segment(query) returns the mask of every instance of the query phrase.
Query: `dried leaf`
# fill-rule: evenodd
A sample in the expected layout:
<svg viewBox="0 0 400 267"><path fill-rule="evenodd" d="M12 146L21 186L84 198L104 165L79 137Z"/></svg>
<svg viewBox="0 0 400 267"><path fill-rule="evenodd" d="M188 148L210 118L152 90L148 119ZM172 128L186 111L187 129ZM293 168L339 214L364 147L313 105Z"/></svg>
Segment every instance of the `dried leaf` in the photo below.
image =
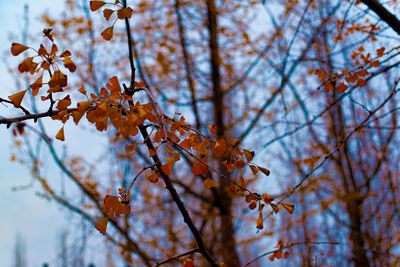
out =
<svg viewBox="0 0 400 267"><path fill-rule="evenodd" d="M11 52L13 56L16 56L28 49L30 48L28 47L18 43L12 43Z"/></svg>
<svg viewBox="0 0 400 267"><path fill-rule="evenodd" d="M8 97L16 108L19 108L23 98L24 98L24 96L27 90L23 90Z"/></svg>
<svg viewBox="0 0 400 267"><path fill-rule="evenodd" d="M204 164L198 161L193 165L192 169L192 173L195 175L199 175L208 173L208 166L207 166Z"/></svg>
<svg viewBox="0 0 400 267"><path fill-rule="evenodd" d="M113 27L110 27L106 29L101 33L101 35L103 38L104 39L108 41L110 41L112 39L113 35Z"/></svg>
<svg viewBox="0 0 400 267"><path fill-rule="evenodd" d="M106 4L106 2L102 1L90 1L90 8L92 12L96 11Z"/></svg>
<svg viewBox="0 0 400 267"><path fill-rule="evenodd" d="M99 220L98 220L95 227L98 231L104 235L105 235L108 222L108 219L107 218L103 218Z"/></svg>
<svg viewBox="0 0 400 267"><path fill-rule="evenodd" d="M205 186L208 190L209 189L213 187L218 187L219 183L209 178L207 178L207 179L203 181L204 188Z"/></svg>
<svg viewBox="0 0 400 267"><path fill-rule="evenodd" d="M57 139L61 141L64 141L65 140L64 133L64 125L58 132L55 137Z"/></svg>
<svg viewBox="0 0 400 267"><path fill-rule="evenodd" d="M128 7L127 8L123 8L118 10L117 14L119 19L123 19L127 18L130 19L133 13L133 12L132 8Z"/></svg>
<svg viewBox="0 0 400 267"><path fill-rule="evenodd" d="M294 210L294 205L286 203L279 203L291 214L292 214Z"/></svg>

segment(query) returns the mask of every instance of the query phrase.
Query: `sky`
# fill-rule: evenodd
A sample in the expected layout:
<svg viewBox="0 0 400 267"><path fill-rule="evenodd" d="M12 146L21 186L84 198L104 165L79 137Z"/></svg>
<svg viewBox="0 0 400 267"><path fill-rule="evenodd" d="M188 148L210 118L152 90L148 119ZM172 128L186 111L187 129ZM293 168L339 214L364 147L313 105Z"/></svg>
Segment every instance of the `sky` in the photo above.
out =
<svg viewBox="0 0 400 267"><path fill-rule="evenodd" d="M53 201L48 201L37 196L36 192L40 192L40 186L36 183L30 188L26 190L13 191L11 187L27 185L31 182L29 170L19 163L10 161L11 154L16 151L12 149L11 133L4 125L0 125L0 225L0 265L5 267L13 266L16 235L20 235L25 247L27 266L41 266L45 262L53 266L59 266L57 256L60 250L59 246L60 234L71 229L67 226L72 222L67 218L68 214ZM53 14L59 13L64 5L62 0L37 0L33 1L9 0L0 0L0 47L0 97L7 99L8 96L17 91L14 81L7 72L4 60L4 56L10 61L19 62L21 58L13 58L9 52L12 41L21 42L21 38L9 40L10 35L14 34L20 37L22 32L24 4L29 4L30 28L31 32L38 32L45 26L39 22L39 15L47 10ZM79 132L70 132L71 139L86 143L87 140L79 140ZM0 116L5 116L10 108L4 105L0 107ZM78 143L73 144L72 149L81 150L82 146ZM90 143L91 148L95 149L96 143ZM55 179L60 177L58 170Z"/></svg>

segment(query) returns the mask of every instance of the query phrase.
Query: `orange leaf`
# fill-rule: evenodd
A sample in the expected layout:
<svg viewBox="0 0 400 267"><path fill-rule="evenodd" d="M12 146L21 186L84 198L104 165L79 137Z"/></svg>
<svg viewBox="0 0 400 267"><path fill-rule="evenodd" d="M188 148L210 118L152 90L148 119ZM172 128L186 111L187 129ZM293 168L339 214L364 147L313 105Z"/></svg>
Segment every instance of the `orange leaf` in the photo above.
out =
<svg viewBox="0 0 400 267"><path fill-rule="evenodd" d="M189 258L185 258L183 263L183 267L193 267L194 265L194 260Z"/></svg>
<svg viewBox="0 0 400 267"><path fill-rule="evenodd" d="M126 152L131 152L135 150L137 146L137 143L133 143L135 144L126 145L125 148Z"/></svg>
<svg viewBox="0 0 400 267"><path fill-rule="evenodd" d="M175 162L174 158L166 158L164 159L168 162L162 166L161 167L161 168L165 174L169 176L171 174L173 167L173 166Z"/></svg>
<svg viewBox="0 0 400 267"><path fill-rule="evenodd" d="M217 141L214 148L214 152L216 156L222 156L227 150L226 142L225 139L221 138L221 139Z"/></svg>
<svg viewBox="0 0 400 267"><path fill-rule="evenodd" d="M279 203L291 214L292 214L294 210L294 205L286 203Z"/></svg>
<svg viewBox="0 0 400 267"><path fill-rule="evenodd" d="M68 106L71 105L71 100L69 95L68 95L63 99L59 100L59 101L56 107L57 109L62 110L67 109Z"/></svg>
<svg viewBox="0 0 400 267"><path fill-rule="evenodd" d="M192 168L192 172L194 175L198 175L205 174L208 172L208 166L207 166L201 162L197 161L193 166Z"/></svg>
<svg viewBox="0 0 400 267"><path fill-rule="evenodd" d="M262 196L265 203L266 204L270 204L271 202L272 200L273 202L274 198L267 194L263 194Z"/></svg>
<svg viewBox="0 0 400 267"><path fill-rule="evenodd" d="M274 254L272 254L268 257L270 261L274 261Z"/></svg>
<svg viewBox="0 0 400 267"><path fill-rule="evenodd" d="M79 102L77 105L77 109L80 111L85 111L89 108L92 103L92 101L82 101L84 102Z"/></svg>
<svg viewBox="0 0 400 267"><path fill-rule="evenodd" d="M104 1L90 1L90 8L92 12L93 10L93 12L99 9L106 4Z"/></svg>
<svg viewBox="0 0 400 267"><path fill-rule="evenodd" d="M263 219L262 212L260 212L257 220L257 226L256 228L261 230L262 228L263 230Z"/></svg>
<svg viewBox="0 0 400 267"><path fill-rule="evenodd" d="M157 183L159 180L158 176L156 175L158 174L154 174L154 173L146 178L152 183Z"/></svg>
<svg viewBox="0 0 400 267"><path fill-rule="evenodd" d="M42 86L43 85L42 80L43 75L41 75L35 82L30 85L30 87L32 90L32 95L35 96L37 95L39 90Z"/></svg>
<svg viewBox="0 0 400 267"><path fill-rule="evenodd" d="M385 50L385 47L382 47L376 50L377 54L378 57L382 57Z"/></svg>
<svg viewBox="0 0 400 267"><path fill-rule="evenodd" d="M249 162L253 159L255 152L253 151L249 151L245 149L243 150L247 160L247 162Z"/></svg>
<svg viewBox="0 0 400 267"><path fill-rule="evenodd" d="M71 116L73 117L73 119L74 122L77 126L79 122L81 118L82 118L85 113L85 111L81 111L74 110L71 112Z"/></svg>
<svg viewBox="0 0 400 267"><path fill-rule="evenodd" d="M357 81L357 85L360 87L362 87L366 85L367 83L368 82L364 79L359 78Z"/></svg>
<svg viewBox="0 0 400 267"><path fill-rule="evenodd" d="M74 72L76 70L76 66L71 59L67 56L64 59L64 65L70 72Z"/></svg>
<svg viewBox="0 0 400 267"><path fill-rule="evenodd" d="M279 211L279 207L274 204L270 203L271 208L273 209L275 213L278 213Z"/></svg>
<svg viewBox="0 0 400 267"><path fill-rule="evenodd" d="M19 92L12 95L8 97L12 102L15 107L18 108L19 108L23 98L27 90L26 90Z"/></svg>
<svg viewBox="0 0 400 267"><path fill-rule="evenodd" d="M84 95L86 95L87 92L86 91L84 88L83 84L82 87L79 89L77 90Z"/></svg>
<svg viewBox="0 0 400 267"><path fill-rule="evenodd" d="M117 15L118 13L118 18L120 19L131 18L131 17L133 13L133 12L132 8L128 7L127 8L123 8L118 10Z"/></svg>
<svg viewBox="0 0 400 267"><path fill-rule="evenodd" d="M342 93L346 91L348 87L348 86L341 82L340 82L336 89L338 91L336 92Z"/></svg>
<svg viewBox="0 0 400 267"><path fill-rule="evenodd" d="M254 200L248 205L250 206L248 206L250 210L254 210L257 206L257 202L258 201Z"/></svg>
<svg viewBox="0 0 400 267"><path fill-rule="evenodd" d="M285 259L289 257L289 252L285 252L283 255L283 256Z"/></svg>
<svg viewBox="0 0 400 267"><path fill-rule="evenodd" d="M108 222L108 219L107 218L103 218L99 220L98 220L95 227L98 231L104 235L105 234Z"/></svg>
<svg viewBox="0 0 400 267"><path fill-rule="evenodd" d="M370 64L371 67L376 67L374 68L379 67L380 62L378 61L380 60L374 60L376 61L372 61Z"/></svg>
<svg viewBox="0 0 400 267"><path fill-rule="evenodd" d="M57 139L61 141L64 141L65 140L64 133L64 125L58 132L55 137Z"/></svg>
<svg viewBox="0 0 400 267"><path fill-rule="evenodd" d="M23 45L18 43L12 43L11 52L13 56L16 56L28 49L29 47Z"/></svg>
<svg viewBox="0 0 400 267"><path fill-rule="evenodd" d="M112 39L113 35L113 27L110 27L106 29L101 33L101 35L103 38L104 39L108 41L110 41Z"/></svg>
<svg viewBox="0 0 400 267"><path fill-rule="evenodd" d="M103 15L106 20L108 21L113 13L114 11L115 10L108 9L104 9L103 11Z"/></svg>
<svg viewBox="0 0 400 267"><path fill-rule="evenodd" d="M207 188L208 189L212 188L213 187L218 187L219 183L209 178L208 178L204 181L203 182L203 186Z"/></svg>
<svg viewBox="0 0 400 267"><path fill-rule="evenodd" d="M215 135L217 134L217 127L212 125L208 125L207 127L212 134Z"/></svg>
<svg viewBox="0 0 400 267"><path fill-rule="evenodd" d="M254 176L255 175L258 173L259 169L258 167L253 165L249 165Z"/></svg>
<svg viewBox="0 0 400 267"><path fill-rule="evenodd" d="M270 171L268 169L258 166L258 169L262 172L267 176L271 175L270 174Z"/></svg>
<svg viewBox="0 0 400 267"><path fill-rule="evenodd" d="M246 196L245 199L247 203L249 203L254 200L257 200L257 198L254 194L250 194Z"/></svg>

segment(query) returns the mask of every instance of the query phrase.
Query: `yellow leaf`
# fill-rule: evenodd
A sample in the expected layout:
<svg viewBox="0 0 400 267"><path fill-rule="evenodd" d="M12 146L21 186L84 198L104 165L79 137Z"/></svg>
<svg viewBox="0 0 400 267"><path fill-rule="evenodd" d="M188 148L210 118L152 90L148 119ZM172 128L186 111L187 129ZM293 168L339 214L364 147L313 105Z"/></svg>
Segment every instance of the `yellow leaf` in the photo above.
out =
<svg viewBox="0 0 400 267"><path fill-rule="evenodd" d="M292 214L294 210L294 205L286 203L279 203L291 214Z"/></svg>
<svg viewBox="0 0 400 267"><path fill-rule="evenodd" d="M213 187L218 187L219 183L209 178L208 178L203 182L203 186L207 188L208 189L209 189Z"/></svg>
<svg viewBox="0 0 400 267"><path fill-rule="evenodd" d="M19 92L12 95L8 97L12 102L15 107L18 108L19 108L23 98L27 90L26 90Z"/></svg>
<svg viewBox="0 0 400 267"><path fill-rule="evenodd" d="M13 56L16 56L28 49L29 47L23 45L18 43L12 43L11 52Z"/></svg>
<svg viewBox="0 0 400 267"><path fill-rule="evenodd" d="M64 141L65 140L64 133L64 125L58 132L55 137L57 137L55 138L61 141Z"/></svg>

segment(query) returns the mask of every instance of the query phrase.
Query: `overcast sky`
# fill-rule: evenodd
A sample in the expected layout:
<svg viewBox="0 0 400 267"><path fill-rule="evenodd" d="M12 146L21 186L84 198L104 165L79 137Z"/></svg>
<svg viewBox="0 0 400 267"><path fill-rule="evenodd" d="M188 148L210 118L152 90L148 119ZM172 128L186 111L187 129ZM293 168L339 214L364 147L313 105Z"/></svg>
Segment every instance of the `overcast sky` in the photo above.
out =
<svg viewBox="0 0 400 267"><path fill-rule="evenodd" d="M27 266L41 266L45 262L50 263L50 266L57 266L57 255L59 251L59 236L65 230L69 230L67 226L69 222L66 218L66 213L57 206L54 201L50 202L36 196L40 189L38 183L29 189L15 192L11 190L12 187L29 184L31 178L28 170L18 163L9 161L12 149L10 133L4 125L0 125L0 215L0 266L13 266L16 235L18 232L24 241L26 250ZM37 0L33 1L7 0L0 0L0 39L0 53L1 57L0 68L0 97L5 98L17 90L13 80L7 73L4 62L4 56L8 53L8 60L15 60L20 61L21 57L15 58L10 57L11 40L9 38L11 32L20 37L15 41L21 41L20 33L22 29L24 5L29 3L30 30L37 32L44 27L38 19L40 14L47 9L52 15L60 12L64 5L62 0ZM0 116L4 116L9 108L0 105ZM59 176L59 171L55 176Z"/></svg>

